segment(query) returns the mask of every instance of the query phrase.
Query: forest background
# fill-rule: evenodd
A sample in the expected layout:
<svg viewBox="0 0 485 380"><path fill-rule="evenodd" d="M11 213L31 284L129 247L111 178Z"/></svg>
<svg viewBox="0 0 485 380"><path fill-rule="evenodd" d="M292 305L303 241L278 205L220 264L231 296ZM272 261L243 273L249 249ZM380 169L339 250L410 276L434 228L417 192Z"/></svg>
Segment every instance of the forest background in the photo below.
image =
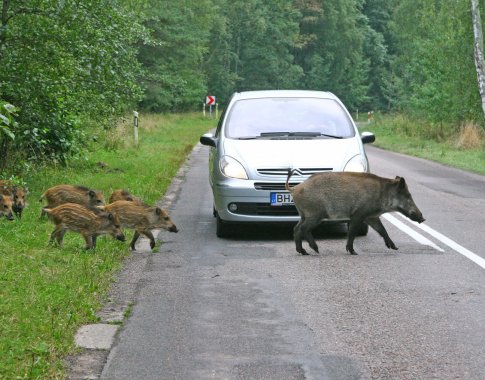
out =
<svg viewBox="0 0 485 380"><path fill-rule="evenodd" d="M214 95L222 108L234 91L294 88L331 91L340 97L354 115L370 111L405 115L413 120L413 132L437 139L471 124L483 131L484 122L474 62L472 20L469 0L442 1L438 0L200 0L168 1L146 0L1 0L0 7L0 176L16 179L46 163L65 164L71 159L80 157L101 131L111 128L131 110L161 113L201 110L206 95Z"/></svg>

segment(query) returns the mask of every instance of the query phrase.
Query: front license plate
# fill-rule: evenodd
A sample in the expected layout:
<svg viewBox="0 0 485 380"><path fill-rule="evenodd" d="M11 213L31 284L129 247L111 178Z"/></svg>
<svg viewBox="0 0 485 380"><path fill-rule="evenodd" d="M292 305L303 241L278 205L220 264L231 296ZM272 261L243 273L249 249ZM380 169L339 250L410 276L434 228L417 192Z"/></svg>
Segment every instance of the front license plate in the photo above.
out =
<svg viewBox="0 0 485 380"><path fill-rule="evenodd" d="M271 202L271 206L273 206L294 205L293 199L290 193L286 192L273 192L270 194Z"/></svg>

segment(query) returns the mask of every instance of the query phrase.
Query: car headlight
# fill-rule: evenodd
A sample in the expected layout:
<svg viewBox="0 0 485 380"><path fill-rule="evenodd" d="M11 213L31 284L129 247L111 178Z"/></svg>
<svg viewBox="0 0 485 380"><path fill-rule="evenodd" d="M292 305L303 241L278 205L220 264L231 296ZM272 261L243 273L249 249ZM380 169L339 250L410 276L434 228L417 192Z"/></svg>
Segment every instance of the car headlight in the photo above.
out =
<svg viewBox="0 0 485 380"><path fill-rule="evenodd" d="M220 166L220 170L223 175L227 177L241 179L248 179L247 173L241 163L229 156L223 156L220 160L219 164Z"/></svg>
<svg viewBox="0 0 485 380"><path fill-rule="evenodd" d="M348 161L344 168L345 173L346 172L367 172L367 163L365 159L365 158L360 155L357 155Z"/></svg>

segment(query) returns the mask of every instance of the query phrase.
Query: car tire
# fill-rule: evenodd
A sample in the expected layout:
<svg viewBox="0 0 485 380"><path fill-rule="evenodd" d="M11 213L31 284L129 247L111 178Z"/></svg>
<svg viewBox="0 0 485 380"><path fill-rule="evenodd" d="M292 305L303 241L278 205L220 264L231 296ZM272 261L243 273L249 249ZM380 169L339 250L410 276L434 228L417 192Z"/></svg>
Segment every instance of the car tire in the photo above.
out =
<svg viewBox="0 0 485 380"><path fill-rule="evenodd" d="M231 226L227 223L224 222L219 216L220 215L216 215L216 236L219 238L226 238L231 236Z"/></svg>

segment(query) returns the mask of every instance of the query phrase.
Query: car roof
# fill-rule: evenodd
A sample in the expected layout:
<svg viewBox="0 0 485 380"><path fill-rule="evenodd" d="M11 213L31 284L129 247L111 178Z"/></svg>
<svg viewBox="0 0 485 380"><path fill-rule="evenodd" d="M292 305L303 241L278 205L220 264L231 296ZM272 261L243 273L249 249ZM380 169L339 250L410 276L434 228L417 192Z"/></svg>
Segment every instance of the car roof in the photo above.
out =
<svg viewBox="0 0 485 380"><path fill-rule="evenodd" d="M248 99L264 98L285 97L305 97L312 98L337 99L337 98L333 93L324 91L302 90L259 90L257 91L249 91L237 92L233 94L233 100Z"/></svg>

